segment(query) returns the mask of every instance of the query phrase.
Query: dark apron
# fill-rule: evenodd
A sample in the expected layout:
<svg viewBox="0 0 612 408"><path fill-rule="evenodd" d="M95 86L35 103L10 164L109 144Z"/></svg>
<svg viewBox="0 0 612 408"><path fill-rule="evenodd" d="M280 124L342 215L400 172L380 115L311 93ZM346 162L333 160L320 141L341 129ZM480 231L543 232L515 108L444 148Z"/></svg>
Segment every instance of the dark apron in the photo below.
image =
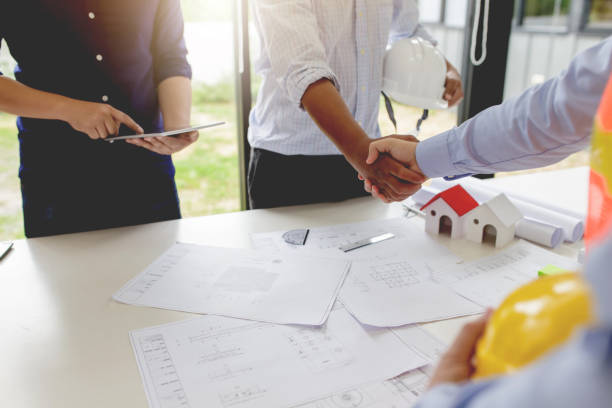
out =
<svg viewBox="0 0 612 408"><path fill-rule="evenodd" d="M23 131L19 134L21 163L20 172L25 231L28 238L117 227L176 219L181 217L176 186L174 180L174 168L170 156L162 156L122 142L111 143L89 140L86 136L61 125L50 126L44 131L40 129Z"/></svg>

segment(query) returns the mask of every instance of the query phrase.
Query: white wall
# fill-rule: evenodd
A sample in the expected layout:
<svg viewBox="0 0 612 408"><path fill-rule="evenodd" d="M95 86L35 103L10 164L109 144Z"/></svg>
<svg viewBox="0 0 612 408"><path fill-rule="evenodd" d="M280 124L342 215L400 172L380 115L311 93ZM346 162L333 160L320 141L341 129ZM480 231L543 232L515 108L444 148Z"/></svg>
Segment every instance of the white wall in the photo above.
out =
<svg viewBox="0 0 612 408"><path fill-rule="evenodd" d="M464 27L466 18L468 4L468 0L448 0L446 3L446 8L445 13L446 19L445 23L447 26L458 27Z"/></svg>
<svg viewBox="0 0 612 408"><path fill-rule="evenodd" d="M521 30L513 30L510 39L504 94L505 99L518 95L531 86L542 82L557 75L566 68L573 57L581 51L608 37L604 34L598 36L589 34L532 32ZM463 27L466 19L468 0L447 0L445 13L446 17L445 24L427 24L428 19L422 18L423 23L439 42L439 47L451 62L460 70L462 65L464 32ZM441 1L437 0L420 0L419 5L424 16L429 15L437 11L438 18L429 21L438 21Z"/></svg>
<svg viewBox="0 0 612 408"><path fill-rule="evenodd" d="M510 40L504 99L509 98L517 95L529 87L542 82L557 75L568 66L572 58L577 54L603 40L606 36L600 36L572 34L553 34L516 31L512 33Z"/></svg>
<svg viewBox="0 0 612 408"><path fill-rule="evenodd" d="M438 22L441 14L441 0L419 0L418 3L420 17L420 21L425 23L434 22L432 23Z"/></svg>
<svg viewBox="0 0 612 408"><path fill-rule="evenodd" d="M572 58L580 52L596 44L608 36L603 35L559 34L541 33L513 30L510 39L505 84L504 99L516 96L531 86L540 83L557 75L568 66ZM449 27L436 24L425 26L439 42L439 48L460 71L462 66L464 30L454 27Z"/></svg>

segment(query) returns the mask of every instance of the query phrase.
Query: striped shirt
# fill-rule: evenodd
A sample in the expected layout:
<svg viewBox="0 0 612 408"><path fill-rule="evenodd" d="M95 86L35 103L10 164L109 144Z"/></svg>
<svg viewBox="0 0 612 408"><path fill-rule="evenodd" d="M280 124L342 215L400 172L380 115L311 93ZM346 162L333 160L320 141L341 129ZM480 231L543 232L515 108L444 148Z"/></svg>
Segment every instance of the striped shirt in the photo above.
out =
<svg viewBox="0 0 612 408"><path fill-rule="evenodd" d="M255 66L257 72L263 79L256 104L250 115L249 141L251 146L287 155L323 155L340 154L336 147L321 131L301 106L301 99L308 86L324 77L332 81L355 119L371 138L379 137L378 115L382 80L384 54L387 45L397 39L418 36L435 43L433 39L418 22L418 8L413 0L253 0L255 21L261 44L262 53Z"/></svg>

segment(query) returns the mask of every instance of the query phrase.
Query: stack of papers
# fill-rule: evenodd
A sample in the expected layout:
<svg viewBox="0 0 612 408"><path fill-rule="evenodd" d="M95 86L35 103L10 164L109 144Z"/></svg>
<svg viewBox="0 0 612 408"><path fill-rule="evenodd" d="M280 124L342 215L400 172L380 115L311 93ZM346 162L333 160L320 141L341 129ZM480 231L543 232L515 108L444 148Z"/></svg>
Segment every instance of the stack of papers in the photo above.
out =
<svg viewBox="0 0 612 408"><path fill-rule="evenodd" d="M284 231L252 235L255 250L219 248L177 243L114 295L114 299L124 303L206 314L202 317L130 332L130 336L149 402L150 407L295 407L314 408L396 406L410 406L425 389L431 367L447 347L415 324L481 313L485 307L497 306L511 291L537 277L537 270L550 263L565 269L579 268L576 262L522 241L489 257L470 262L462 261L424 232L421 220L399 218L310 229L305 245L288 244L283 238ZM385 233L392 233L394 238L347 252L338 247Z"/></svg>

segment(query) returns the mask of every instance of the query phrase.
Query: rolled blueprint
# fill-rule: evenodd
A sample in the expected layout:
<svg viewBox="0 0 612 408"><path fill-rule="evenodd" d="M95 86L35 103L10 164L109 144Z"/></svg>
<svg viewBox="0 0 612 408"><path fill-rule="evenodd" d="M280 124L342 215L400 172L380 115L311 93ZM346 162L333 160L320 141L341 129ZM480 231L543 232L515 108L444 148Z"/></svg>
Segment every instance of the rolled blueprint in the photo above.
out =
<svg viewBox="0 0 612 408"><path fill-rule="evenodd" d="M584 221L586 217L585 214L547 202L531 197L530 196L509 191L493 183L486 183L476 178L470 177L464 182L462 179L461 184L474 185L478 185L483 187L498 194L503 193L511 199L516 199L527 202L552 211L580 220Z"/></svg>
<svg viewBox="0 0 612 408"><path fill-rule="evenodd" d="M559 227L544 223L528 218L524 218L517 223L515 234L518 237L543 245L553 248L555 248L562 242L564 237L563 230Z"/></svg>
<svg viewBox="0 0 612 408"><path fill-rule="evenodd" d="M434 188L430 186L423 186L420 190L415 193L411 198L417 205L422 206L428 202L437 194L442 190Z"/></svg>
<svg viewBox="0 0 612 408"><path fill-rule="evenodd" d="M558 246L563 240L564 234L562 228L529 218L524 218L517 223L515 235L520 238L542 245L554 248ZM410 200L419 206L426 204L430 200L437 194L449 187L436 184L435 185L425 186L412 196ZM481 192L469 191L480 204L496 196L496 194L490 194Z"/></svg>
<svg viewBox="0 0 612 408"><path fill-rule="evenodd" d="M523 216L543 223L562 228L565 240L571 242L575 242L581 239L584 233L584 221L580 219L564 214L521 200L517 198L509 197L511 202L516 206ZM454 181L450 182L442 179L437 179L432 182L431 187L442 191L451 187L457 184L461 184L475 199L481 203L495 197L498 193L489 189L488 184L473 182Z"/></svg>

